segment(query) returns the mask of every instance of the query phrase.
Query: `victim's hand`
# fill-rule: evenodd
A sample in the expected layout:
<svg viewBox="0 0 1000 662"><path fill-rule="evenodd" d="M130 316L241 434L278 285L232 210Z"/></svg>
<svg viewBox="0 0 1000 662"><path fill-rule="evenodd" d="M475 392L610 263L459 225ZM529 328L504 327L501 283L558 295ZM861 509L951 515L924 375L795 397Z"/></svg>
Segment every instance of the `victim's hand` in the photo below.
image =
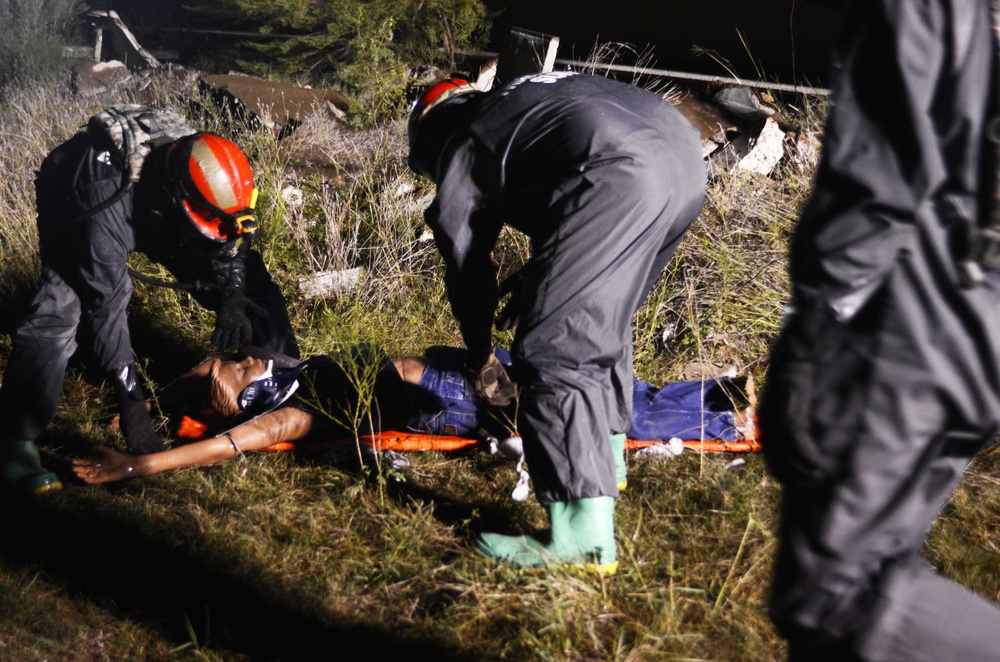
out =
<svg viewBox="0 0 1000 662"><path fill-rule="evenodd" d="M89 484L112 482L141 475L139 471L137 457L125 454L104 446L100 446L95 449L96 455L86 458L73 458L72 463L72 468L77 477Z"/></svg>

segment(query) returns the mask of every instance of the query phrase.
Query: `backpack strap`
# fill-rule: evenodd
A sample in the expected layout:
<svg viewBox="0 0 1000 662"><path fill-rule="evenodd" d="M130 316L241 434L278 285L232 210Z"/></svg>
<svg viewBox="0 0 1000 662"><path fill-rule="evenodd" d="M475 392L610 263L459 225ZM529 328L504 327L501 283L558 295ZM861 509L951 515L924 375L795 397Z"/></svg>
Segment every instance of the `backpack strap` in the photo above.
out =
<svg viewBox="0 0 1000 662"><path fill-rule="evenodd" d="M98 214L121 200L139 180L143 164L151 150L198 132L189 126L181 115L171 110L157 110L144 106L132 104L112 105L88 119L87 130L96 144L109 150L123 169L122 183L118 191L108 199L95 207L84 212L74 220L78 220ZM191 283L167 282L135 271L130 268L129 273L137 279L155 286L187 290L195 292L202 290L204 286L198 281Z"/></svg>

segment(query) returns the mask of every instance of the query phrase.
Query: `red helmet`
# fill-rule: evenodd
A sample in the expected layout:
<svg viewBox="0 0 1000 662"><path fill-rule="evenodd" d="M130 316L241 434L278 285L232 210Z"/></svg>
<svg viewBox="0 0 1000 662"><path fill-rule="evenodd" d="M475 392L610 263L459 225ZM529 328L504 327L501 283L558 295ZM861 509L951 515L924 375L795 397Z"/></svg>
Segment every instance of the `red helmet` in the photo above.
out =
<svg viewBox="0 0 1000 662"><path fill-rule="evenodd" d="M177 140L171 147L168 157L168 173L172 190L182 213L202 235L214 241L225 242L241 234L254 233L257 228L253 213L258 194L248 160L244 152L230 140L211 133L200 133Z"/></svg>
<svg viewBox="0 0 1000 662"><path fill-rule="evenodd" d="M447 136L441 135L441 130L456 128L452 126L436 127L431 130L425 128L428 123L436 123L426 119L436 107L443 106L445 102L459 95L470 92L480 92L479 88L473 83L461 77L452 77L428 87L414 103L408 119L408 136L410 149L409 164L416 173L432 177L436 160L440 156L441 142Z"/></svg>

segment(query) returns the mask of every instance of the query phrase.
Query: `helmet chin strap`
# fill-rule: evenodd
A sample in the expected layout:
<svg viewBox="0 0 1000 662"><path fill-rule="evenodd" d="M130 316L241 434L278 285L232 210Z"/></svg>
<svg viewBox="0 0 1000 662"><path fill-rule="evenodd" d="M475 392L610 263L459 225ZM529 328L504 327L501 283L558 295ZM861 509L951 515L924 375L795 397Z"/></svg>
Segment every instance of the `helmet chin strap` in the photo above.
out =
<svg viewBox="0 0 1000 662"><path fill-rule="evenodd" d="M213 208L208 211L207 221L218 221L218 227L225 239L230 240L244 234L252 234L256 232L257 228L257 223L251 209L247 208L239 211L233 214L228 213L217 208Z"/></svg>
<svg viewBox="0 0 1000 662"><path fill-rule="evenodd" d="M234 221L236 228L236 234L251 234L257 232L257 223L252 213L246 212L248 213L241 213L235 216Z"/></svg>

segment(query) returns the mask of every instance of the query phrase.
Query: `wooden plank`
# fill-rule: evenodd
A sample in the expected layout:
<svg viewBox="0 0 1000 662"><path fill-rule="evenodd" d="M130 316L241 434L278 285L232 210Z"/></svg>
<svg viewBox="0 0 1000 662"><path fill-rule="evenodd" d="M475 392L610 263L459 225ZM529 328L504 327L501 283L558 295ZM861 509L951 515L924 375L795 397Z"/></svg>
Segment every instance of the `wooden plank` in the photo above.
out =
<svg viewBox="0 0 1000 662"><path fill-rule="evenodd" d="M523 75L553 71L559 42L559 37L519 28L513 28L504 43L499 56L496 77L497 84L502 84Z"/></svg>

